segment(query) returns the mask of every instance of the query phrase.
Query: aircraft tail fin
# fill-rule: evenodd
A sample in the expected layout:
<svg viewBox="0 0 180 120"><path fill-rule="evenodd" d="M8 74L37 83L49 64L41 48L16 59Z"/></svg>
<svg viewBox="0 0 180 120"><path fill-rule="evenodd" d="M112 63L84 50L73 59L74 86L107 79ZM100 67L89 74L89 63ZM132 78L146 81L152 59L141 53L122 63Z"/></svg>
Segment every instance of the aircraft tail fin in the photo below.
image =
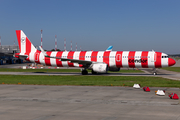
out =
<svg viewBox="0 0 180 120"><path fill-rule="evenodd" d="M19 46L20 54L21 55L26 55L30 53L31 52L36 52L36 50L37 50L28 38L24 33L22 30L16 30L16 33Z"/></svg>
<svg viewBox="0 0 180 120"><path fill-rule="evenodd" d="M113 46L109 46L106 51L112 51Z"/></svg>

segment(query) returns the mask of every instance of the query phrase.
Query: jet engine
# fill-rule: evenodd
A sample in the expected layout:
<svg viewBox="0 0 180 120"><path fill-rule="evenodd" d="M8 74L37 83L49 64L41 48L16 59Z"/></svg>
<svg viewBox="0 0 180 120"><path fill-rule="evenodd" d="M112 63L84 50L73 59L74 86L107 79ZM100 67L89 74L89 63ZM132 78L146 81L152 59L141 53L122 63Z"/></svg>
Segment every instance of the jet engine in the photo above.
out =
<svg viewBox="0 0 180 120"><path fill-rule="evenodd" d="M94 72L101 73L106 73L108 70L108 65L106 64L100 63L102 64L93 64L92 68Z"/></svg>

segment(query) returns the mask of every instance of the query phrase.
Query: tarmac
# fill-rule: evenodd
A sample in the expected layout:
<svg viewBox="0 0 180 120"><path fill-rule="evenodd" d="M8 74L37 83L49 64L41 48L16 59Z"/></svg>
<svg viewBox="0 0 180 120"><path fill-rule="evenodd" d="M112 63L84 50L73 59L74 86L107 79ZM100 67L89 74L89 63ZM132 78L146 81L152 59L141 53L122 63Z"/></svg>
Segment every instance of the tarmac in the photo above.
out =
<svg viewBox="0 0 180 120"><path fill-rule="evenodd" d="M168 97L168 94L173 93L177 93L180 98L180 88L160 88L150 87L151 92L144 92L142 88L140 89L135 89L131 87L120 87L112 86L108 87L98 86L55 86L33 85L0 85L0 118L3 120L68 120L82 120L86 119L91 120L117 120L121 119L126 120L136 120L143 119L150 120L154 119L163 120L180 120L180 100L173 100ZM33 75L31 74L40 75L81 75L81 73L54 73L16 72L0 72L0 74ZM103 74L101 75L122 76L151 76L152 69L142 69L145 73L115 73ZM157 69L158 74L157 77L160 76L167 78L178 80L180 79L180 73L172 72L160 69ZM155 95L155 91L159 89L165 90L166 96L159 96ZM12 68L17 68L19 64L12 65L4 65L0 66L1 67Z"/></svg>
<svg viewBox="0 0 180 120"><path fill-rule="evenodd" d="M180 96L180 92L179 88L150 88L152 92L146 92L142 89L135 89L131 87L118 87L112 86L108 87L98 86L54 86L32 85L0 85L0 118L3 120L121 120L141 120L180 120L180 100L173 100L168 97L168 93L176 92ZM166 90L166 96L157 96L154 91L158 89Z"/></svg>

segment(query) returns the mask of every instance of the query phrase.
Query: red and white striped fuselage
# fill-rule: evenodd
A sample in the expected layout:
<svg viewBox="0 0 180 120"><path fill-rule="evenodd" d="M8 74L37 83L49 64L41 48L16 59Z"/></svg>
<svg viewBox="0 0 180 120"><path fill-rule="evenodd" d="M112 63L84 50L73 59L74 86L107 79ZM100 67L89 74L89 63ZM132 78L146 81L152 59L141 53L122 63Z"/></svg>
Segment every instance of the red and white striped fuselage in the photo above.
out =
<svg viewBox="0 0 180 120"><path fill-rule="evenodd" d="M17 30L16 32L20 50L20 53L16 53L15 57L21 58L23 56L27 56L25 59L31 62L34 62L38 64L41 64L49 66L66 67L80 67L93 70L93 65L97 64L102 65L106 65L109 71L110 70L117 70L122 67L137 68L158 68L171 66L175 64L176 63L173 59L169 58L167 54L159 52L151 51L49 51L45 53L36 49L30 41L26 36L21 30ZM98 72L98 69L94 71Z"/></svg>
<svg viewBox="0 0 180 120"><path fill-rule="evenodd" d="M47 54L48 55L52 57L63 58L81 60L90 61L100 63L105 63L109 66L108 67L122 68L121 67L140 68L156 68L167 67L172 65L169 59L166 54L160 52L146 51L107 51L109 52L101 51L64 51L66 52L60 51L61 52L53 51L48 51ZM30 52L28 55L29 57L25 59L32 62L35 62L39 64L43 64L49 66L68 67L83 67L83 65L66 61L61 61L60 59L56 59L47 57L44 56L42 52L37 50L36 52Z"/></svg>

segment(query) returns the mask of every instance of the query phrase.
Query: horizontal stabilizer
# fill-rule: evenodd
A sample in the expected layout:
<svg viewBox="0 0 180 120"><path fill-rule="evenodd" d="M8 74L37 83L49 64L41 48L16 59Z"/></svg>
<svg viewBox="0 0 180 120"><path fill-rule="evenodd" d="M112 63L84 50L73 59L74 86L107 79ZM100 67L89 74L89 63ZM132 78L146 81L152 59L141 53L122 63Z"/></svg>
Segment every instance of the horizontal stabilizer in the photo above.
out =
<svg viewBox="0 0 180 120"><path fill-rule="evenodd" d="M20 59L24 59L28 58L28 55L16 55L14 56L19 56Z"/></svg>
<svg viewBox="0 0 180 120"><path fill-rule="evenodd" d="M41 46L39 46L40 49L44 56L47 57L51 57L49 56L48 56Z"/></svg>

